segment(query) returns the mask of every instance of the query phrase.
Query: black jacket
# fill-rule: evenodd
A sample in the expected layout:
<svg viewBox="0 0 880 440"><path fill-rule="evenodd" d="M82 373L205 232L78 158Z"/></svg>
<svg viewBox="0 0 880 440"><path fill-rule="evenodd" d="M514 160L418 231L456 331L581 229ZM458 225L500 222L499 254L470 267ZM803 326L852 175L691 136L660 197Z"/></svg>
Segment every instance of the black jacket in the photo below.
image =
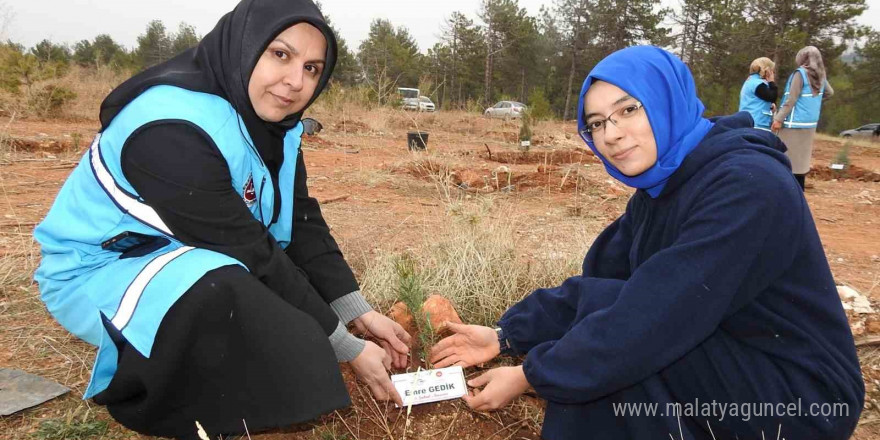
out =
<svg viewBox="0 0 880 440"><path fill-rule="evenodd" d="M294 187L295 194L292 241L285 252L277 243L265 227L255 218L232 186L229 170L224 158L212 141L187 124L171 121L150 126L132 136L124 147L122 161L123 173L134 188L158 214L180 240L189 245L212 250L234 257L246 265L252 274L277 293L287 298L305 296L305 292L316 290L327 304L358 289L358 284L329 230L316 199L309 196L303 154L299 156ZM329 335L339 322L326 305L305 306L304 311L316 318ZM298 298L288 302L296 304L302 300Z"/></svg>

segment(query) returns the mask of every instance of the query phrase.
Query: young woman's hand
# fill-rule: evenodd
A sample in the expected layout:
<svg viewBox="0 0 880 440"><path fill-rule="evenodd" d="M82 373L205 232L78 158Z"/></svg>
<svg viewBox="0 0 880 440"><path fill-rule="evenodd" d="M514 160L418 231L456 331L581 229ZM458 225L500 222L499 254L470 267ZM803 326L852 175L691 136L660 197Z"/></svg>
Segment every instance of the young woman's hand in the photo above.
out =
<svg viewBox="0 0 880 440"><path fill-rule="evenodd" d="M370 311L353 320L354 325L359 332L377 339L379 343L386 352L391 363L396 368L405 368L408 364L407 360L408 346L411 340L411 336L404 330L402 326L389 318L375 311Z"/></svg>
<svg viewBox="0 0 880 440"><path fill-rule="evenodd" d="M402 400L392 383L387 371L390 367L390 360L384 350L371 341L366 341L366 344L362 352L353 360L350 363L358 378L365 383L366 383L376 400L384 401L391 400L400 406L404 406Z"/></svg>
<svg viewBox="0 0 880 440"><path fill-rule="evenodd" d="M463 398L474 411L492 411L503 407L525 392L530 386L524 374L522 365L514 367L501 367L490 370L474 379L468 381L469 386L474 387L473 396L467 394ZM482 390L476 388L485 386Z"/></svg>
<svg viewBox="0 0 880 440"><path fill-rule="evenodd" d="M495 329L483 326L461 324L446 322L447 328L454 333L438 342L431 350L431 361L437 369L453 365L458 365L466 367L483 363L492 359L500 353L500 347Z"/></svg>
<svg viewBox="0 0 880 440"><path fill-rule="evenodd" d="M775 119L772 123L771 130L773 132L778 132L782 127L782 123L776 120Z"/></svg>

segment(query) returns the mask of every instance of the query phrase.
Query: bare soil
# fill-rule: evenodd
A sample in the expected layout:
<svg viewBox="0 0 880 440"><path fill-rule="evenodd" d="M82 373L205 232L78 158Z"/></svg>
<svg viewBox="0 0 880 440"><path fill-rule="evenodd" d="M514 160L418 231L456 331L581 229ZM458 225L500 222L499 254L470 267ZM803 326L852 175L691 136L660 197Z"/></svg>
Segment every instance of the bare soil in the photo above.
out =
<svg viewBox="0 0 880 440"><path fill-rule="evenodd" d="M573 123L545 122L533 128L536 140L527 154L515 147L518 125L461 113L424 116L355 114L342 118L321 110L312 115L323 122L326 131L304 139L303 150L309 173L310 192L319 199L334 234L359 276L374 253L408 249L446 220L449 199L491 198L497 203L514 207L529 248L521 251L527 259L565 241L572 230L588 230L592 236L580 244L585 252L594 236L622 212L632 191L609 177L596 157L583 147ZM74 390L70 394L0 420L0 438L39 438L41 420L107 420L108 430L96 438L144 438L114 423L104 408L79 400L88 380L94 349L68 334L45 311L31 277L38 260L38 251L31 238L32 230L49 209L59 189L98 129L98 122L0 120L5 151L0 156L0 202L5 207L0 224L0 290L0 365L25 370L60 382ZM817 140L806 195L837 283L849 285L880 305L880 178L880 144L858 144L849 149L850 168L836 176L827 168L842 146L840 140L822 138ZM407 414L375 401L347 368L343 369L353 401L352 407L303 428L252 436L261 439L323 438L539 439L543 401L527 395L503 411L487 414L471 412L461 400L414 407L407 427ZM880 354L876 348L859 349L869 397L855 439L880 439ZM411 152L406 147L406 131L417 128L431 133L427 153ZM856 338L871 336L869 330Z"/></svg>

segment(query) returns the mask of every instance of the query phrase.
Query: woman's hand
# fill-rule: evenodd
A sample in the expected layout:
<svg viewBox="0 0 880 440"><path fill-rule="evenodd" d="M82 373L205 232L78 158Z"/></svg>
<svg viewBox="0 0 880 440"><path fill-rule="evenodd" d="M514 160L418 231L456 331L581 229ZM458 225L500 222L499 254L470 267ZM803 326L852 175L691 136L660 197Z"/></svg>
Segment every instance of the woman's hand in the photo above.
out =
<svg viewBox="0 0 880 440"><path fill-rule="evenodd" d="M431 361L435 368L441 368L453 365L459 365L463 367L467 367L487 362L500 354L500 347L495 329L483 326L459 324L447 321L446 326L454 334L443 339L431 349Z"/></svg>
<svg viewBox="0 0 880 440"><path fill-rule="evenodd" d="M503 407L525 392L530 386L524 374L522 365L514 367L501 367L490 370L474 379L468 381L468 385L474 387L473 396L467 395L463 397L469 407L476 411L492 411ZM482 390L476 388L484 386Z"/></svg>
<svg viewBox="0 0 880 440"><path fill-rule="evenodd" d="M374 397L378 400L382 401L393 400L398 406L403 406L402 400L392 383L388 374L387 370L390 364L390 360L384 350L371 341L366 341L366 344L362 352L353 360L350 363L356 374L359 379L366 383Z"/></svg>
<svg viewBox="0 0 880 440"><path fill-rule="evenodd" d="M782 128L782 123L779 121L775 120L772 122L771 131L775 133L780 131L779 130Z"/></svg>
<svg viewBox="0 0 880 440"><path fill-rule="evenodd" d="M376 339L388 355L389 363L396 368L405 368L408 364L407 360L408 346L411 340L411 336L399 324L387 317L375 311L372 310L353 320L354 325L359 332Z"/></svg>

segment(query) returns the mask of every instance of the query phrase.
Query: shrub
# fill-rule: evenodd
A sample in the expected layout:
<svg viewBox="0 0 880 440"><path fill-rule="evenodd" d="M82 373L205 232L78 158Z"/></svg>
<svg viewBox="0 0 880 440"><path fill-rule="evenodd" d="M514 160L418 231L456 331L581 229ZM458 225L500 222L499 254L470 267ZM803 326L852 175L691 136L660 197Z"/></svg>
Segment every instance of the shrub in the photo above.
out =
<svg viewBox="0 0 880 440"><path fill-rule="evenodd" d="M552 118L553 114L550 103L547 99L542 88L534 88L528 98L529 111L532 117L536 120L544 120Z"/></svg>
<svg viewBox="0 0 880 440"><path fill-rule="evenodd" d="M72 91L66 87L49 84L42 87L34 91L29 98L29 106L32 112L37 115L43 117L49 116L56 117L62 114L66 105L75 99L77 95Z"/></svg>
<svg viewBox="0 0 880 440"><path fill-rule="evenodd" d="M842 148L838 152L834 159L833 163L838 164L842 164L845 168L850 165L850 161L848 155L850 146L850 142L845 142Z"/></svg>

